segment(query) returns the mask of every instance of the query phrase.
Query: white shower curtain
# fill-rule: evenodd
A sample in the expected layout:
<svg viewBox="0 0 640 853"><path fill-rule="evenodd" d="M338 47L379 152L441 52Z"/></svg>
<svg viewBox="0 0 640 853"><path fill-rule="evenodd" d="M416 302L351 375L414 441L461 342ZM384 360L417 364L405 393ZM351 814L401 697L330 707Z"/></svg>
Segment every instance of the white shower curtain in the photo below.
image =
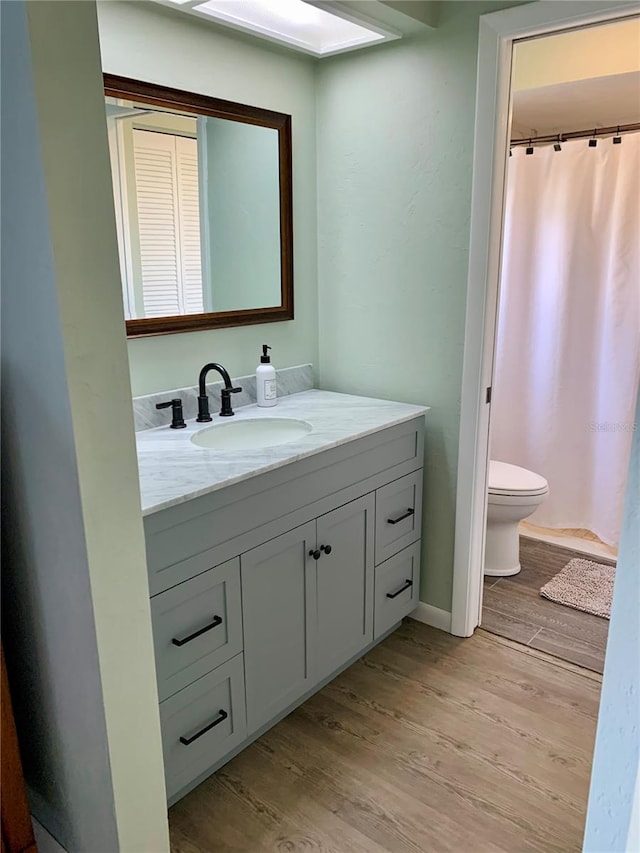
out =
<svg viewBox="0 0 640 853"><path fill-rule="evenodd" d="M539 148L530 156L521 147L514 150L509 165L496 360L491 417L491 458L526 467L543 475L550 484L550 495L529 521L550 528L585 528L617 547L633 430L636 393L640 375L640 133L624 135L620 145L601 139L596 148L588 147L587 139L564 143L559 153L551 147Z"/></svg>

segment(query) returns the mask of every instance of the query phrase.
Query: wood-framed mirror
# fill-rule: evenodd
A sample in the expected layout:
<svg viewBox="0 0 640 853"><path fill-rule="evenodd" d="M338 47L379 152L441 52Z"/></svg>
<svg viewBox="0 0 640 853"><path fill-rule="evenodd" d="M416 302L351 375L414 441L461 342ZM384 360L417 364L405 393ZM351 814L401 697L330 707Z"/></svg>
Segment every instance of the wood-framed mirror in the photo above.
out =
<svg viewBox="0 0 640 853"><path fill-rule="evenodd" d="M105 100L127 334L128 338L288 320L294 317L291 115L112 75L104 74Z"/></svg>

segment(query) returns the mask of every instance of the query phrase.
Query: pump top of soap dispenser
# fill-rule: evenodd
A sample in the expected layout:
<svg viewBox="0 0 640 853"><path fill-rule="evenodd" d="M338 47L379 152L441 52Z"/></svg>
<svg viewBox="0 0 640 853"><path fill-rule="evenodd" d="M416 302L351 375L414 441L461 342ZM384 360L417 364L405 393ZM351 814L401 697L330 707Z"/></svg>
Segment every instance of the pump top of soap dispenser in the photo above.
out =
<svg viewBox="0 0 640 853"><path fill-rule="evenodd" d="M270 356L269 356L267 351L271 349L271 347L267 345L262 346L263 353L260 359L261 363L266 364L271 362Z"/></svg>

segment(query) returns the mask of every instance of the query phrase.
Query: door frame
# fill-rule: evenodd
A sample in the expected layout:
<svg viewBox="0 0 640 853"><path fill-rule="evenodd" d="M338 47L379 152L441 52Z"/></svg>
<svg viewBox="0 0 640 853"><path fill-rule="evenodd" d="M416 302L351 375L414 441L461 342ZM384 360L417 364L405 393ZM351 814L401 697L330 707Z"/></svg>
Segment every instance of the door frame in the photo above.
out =
<svg viewBox="0 0 640 853"><path fill-rule="evenodd" d="M511 74L514 41L640 15L640 3L635 0L574 0L557 2L539 1L480 16L479 23L478 58L469 260L459 439L451 626L451 634L470 637L481 621L483 562L486 522L490 405L487 400L487 391L492 384L501 256L504 206L511 112Z"/></svg>

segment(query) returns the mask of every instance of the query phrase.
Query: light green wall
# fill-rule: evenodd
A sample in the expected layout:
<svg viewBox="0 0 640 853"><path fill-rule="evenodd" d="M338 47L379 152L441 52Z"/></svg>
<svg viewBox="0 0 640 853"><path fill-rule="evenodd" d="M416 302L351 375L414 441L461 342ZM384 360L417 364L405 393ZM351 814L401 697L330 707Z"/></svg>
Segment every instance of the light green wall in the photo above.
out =
<svg viewBox="0 0 640 853"><path fill-rule="evenodd" d="M294 238L295 321L132 340L128 343L132 389L135 396L196 383L199 368L207 361L221 361L234 377L254 371L262 342L272 344L275 366L318 362L315 99L315 63L304 56L241 37L163 9L126 2L99 2L98 13L104 71L292 114Z"/></svg>
<svg viewBox="0 0 640 853"><path fill-rule="evenodd" d="M228 311L280 305L281 294L279 167L278 131L273 128L208 117L205 130L206 172L206 186L205 195L207 204L204 222L207 230L210 280L203 286L212 293L214 311Z"/></svg>
<svg viewBox="0 0 640 853"><path fill-rule="evenodd" d="M438 28L425 37L335 58L320 65L318 88L318 138L320 383L323 388L429 405L433 408L427 417L426 477L421 600L449 611L451 603L455 497L469 234L478 24L478 15L503 7L503 3L455 2L442 4Z"/></svg>
<svg viewBox="0 0 640 853"><path fill-rule="evenodd" d="M261 339L273 343L276 366L310 361L318 368L321 388L429 404L427 435L422 600L449 611L451 602L455 499L470 212L478 21L481 14L517 4L513 2L442 2L438 28L425 35L324 60L315 66L306 60L158 12L116 2L99 5L105 70L293 113L295 278L296 322L136 340L129 343L133 391L137 394L194 383L199 364L215 356L236 375L253 371ZM167 51L156 49L164 40Z"/></svg>

